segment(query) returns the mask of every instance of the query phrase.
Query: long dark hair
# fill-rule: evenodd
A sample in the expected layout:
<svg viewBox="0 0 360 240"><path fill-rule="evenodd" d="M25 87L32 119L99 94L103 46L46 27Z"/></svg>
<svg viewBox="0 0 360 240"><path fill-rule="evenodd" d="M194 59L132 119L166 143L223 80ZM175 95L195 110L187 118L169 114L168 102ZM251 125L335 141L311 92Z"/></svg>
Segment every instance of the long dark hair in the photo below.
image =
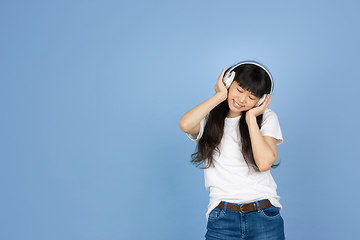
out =
<svg viewBox="0 0 360 240"><path fill-rule="evenodd" d="M227 99L219 104L213 109L209 113L206 125L202 136L199 140L197 146L197 151L191 155L191 162L198 166L202 164L204 169L214 166L214 152L220 154L219 144L223 136L225 119L229 112L229 108ZM250 92L257 97L260 98L265 94L270 93L272 83L269 76L265 70L260 67L253 64L244 64L234 68L235 76L234 81L236 81L242 89ZM246 111L243 111L239 121L239 129L241 140L241 150L245 160L249 168L253 168L255 171L259 171L254 159L248 127L245 119ZM256 120L260 129L263 118L263 115L259 115ZM271 166L276 168L276 165Z"/></svg>

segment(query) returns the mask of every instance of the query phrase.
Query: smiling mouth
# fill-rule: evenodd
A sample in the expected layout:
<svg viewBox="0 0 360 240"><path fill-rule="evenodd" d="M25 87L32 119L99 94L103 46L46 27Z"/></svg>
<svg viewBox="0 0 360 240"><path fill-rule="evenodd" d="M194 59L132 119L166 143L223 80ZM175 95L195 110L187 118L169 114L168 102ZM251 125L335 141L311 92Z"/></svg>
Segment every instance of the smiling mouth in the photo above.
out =
<svg viewBox="0 0 360 240"><path fill-rule="evenodd" d="M243 107L243 106L238 104L235 100L233 100L234 104L235 107L239 109Z"/></svg>

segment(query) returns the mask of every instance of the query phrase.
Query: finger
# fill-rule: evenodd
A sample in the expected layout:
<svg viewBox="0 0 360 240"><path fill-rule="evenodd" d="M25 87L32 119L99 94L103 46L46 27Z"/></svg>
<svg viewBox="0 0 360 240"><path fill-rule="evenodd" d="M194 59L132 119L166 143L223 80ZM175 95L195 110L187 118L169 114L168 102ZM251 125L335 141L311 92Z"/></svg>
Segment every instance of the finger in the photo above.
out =
<svg viewBox="0 0 360 240"><path fill-rule="evenodd" d="M267 96L265 100L265 104L263 104L267 106L265 107L268 107L270 103L272 95L271 94L267 94Z"/></svg>
<svg viewBox="0 0 360 240"><path fill-rule="evenodd" d="M257 108L262 109L266 109L269 105L270 102L269 95L268 93L267 95L263 101Z"/></svg>
<svg viewBox="0 0 360 240"><path fill-rule="evenodd" d="M272 97L272 94L268 94L268 99L269 97L268 101L270 102Z"/></svg>
<svg viewBox="0 0 360 240"><path fill-rule="evenodd" d="M224 76L225 70L225 69L224 67L220 75L219 76L218 81L222 81Z"/></svg>

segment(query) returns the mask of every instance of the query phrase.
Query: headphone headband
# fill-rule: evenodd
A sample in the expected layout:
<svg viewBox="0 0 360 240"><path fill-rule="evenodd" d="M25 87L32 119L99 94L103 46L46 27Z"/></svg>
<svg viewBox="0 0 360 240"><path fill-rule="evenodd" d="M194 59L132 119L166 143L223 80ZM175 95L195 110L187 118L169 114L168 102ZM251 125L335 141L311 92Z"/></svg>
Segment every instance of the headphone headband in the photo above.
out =
<svg viewBox="0 0 360 240"><path fill-rule="evenodd" d="M232 66L227 70L226 71L224 75L223 81L226 87L229 88L231 84L235 77L235 72L232 71L239 66L247 64L249 64L257 66L264 70L268 75L270 79L271 83L270 86L271 84L270 94L272 93L273 89L273 80L271 75L269 71L262 65L254 61L243 61L245 62L240 62ZM258 106L262 104L266 97L266 94L264 94L255 106Z"/></svg>

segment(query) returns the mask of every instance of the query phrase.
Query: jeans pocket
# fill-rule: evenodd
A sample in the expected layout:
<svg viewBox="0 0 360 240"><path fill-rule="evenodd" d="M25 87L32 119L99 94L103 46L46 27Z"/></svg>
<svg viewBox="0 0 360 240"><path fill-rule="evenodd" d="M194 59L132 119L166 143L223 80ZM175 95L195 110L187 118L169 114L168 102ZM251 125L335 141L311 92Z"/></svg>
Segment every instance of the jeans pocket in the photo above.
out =
<svg viewBox="0 0 360 240"><path fill-rule="evenodd" d="M267 208L266 208L262 210L261 211L263 215L270 218L274 218L280 216L280 209L278 207L272 206Z"/></svg>
<svg viewBox="0 0 360 240"><path fill-rule="evenodd" d="M209 221L214 220L215 220L219 219L225 215L226 211L222 209L221 209L216 208L212 210L209 215L208 219Z"/></svg>

